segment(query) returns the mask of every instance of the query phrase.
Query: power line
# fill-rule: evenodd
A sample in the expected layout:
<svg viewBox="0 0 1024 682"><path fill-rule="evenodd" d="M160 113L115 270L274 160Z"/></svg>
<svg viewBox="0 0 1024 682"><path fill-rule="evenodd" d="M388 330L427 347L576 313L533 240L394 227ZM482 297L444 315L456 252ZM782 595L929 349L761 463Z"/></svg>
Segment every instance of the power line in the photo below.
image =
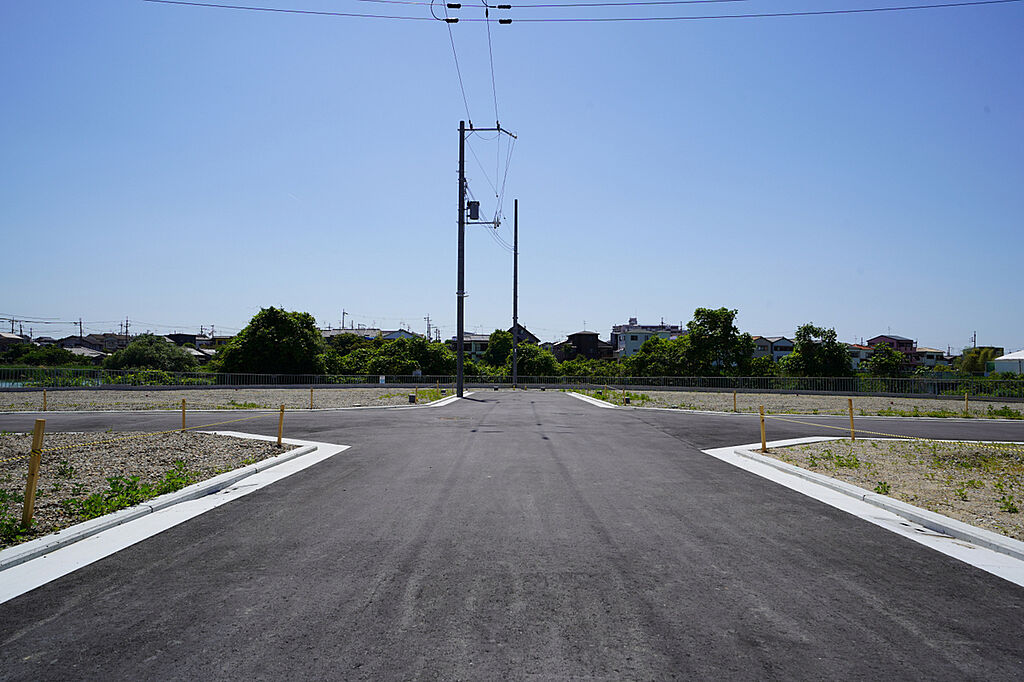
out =
<svg viewBox="0 0 1024 682"><path fill-rule="evenodd" d="M469 108L466 94L460 68L452 30L451 23L446 21L446 26L449 34L450 42L452 48L455 65L461 92L465 107L467 120L472 128L472 119ZM433 2L432 0L430 8L432 16L434 15ZM447 3L445 3L445 17L448 18Z"/></svg>
<svg viewBox="0 0 1024 682"><path fill-rule="evenodd" d="M510 9L527 8L566 8L589 7L626 6L671 5L690 5L747 2L751 0L643 0L641 1L607 2L577 3L542 4L520 4L510 5Z"/></svg>
<svg viewBox="0 0 1024 682"><path fill-rule="evenodd" d="M423 16L403 16L337 12L256 6L229 5L216 3L196 2L188 0L142 0L145 2L174 5L214 8L275 13L344 17L422 21L434 21L434 18ZM429 5L429 2L413 2L413 0L387 0L388 3L393 2L403 4ZM359 0L364 1L384 2L385 0Z"/></svg>
<svg viewBox="0 0 1024 682"><path fill-rule="evenodd" d="M908 11L1016 3L1023 0L969 0L961 2L863 8L785 12L772 12L716 15L663 16L645 17L563 17L541 18L514 18L515 23L564 23L583 22L588 23L646 21L674 21L764 18L782 18L804 16L815 16ZM483 21L483 19L466 18L462 21Z"/></svg>

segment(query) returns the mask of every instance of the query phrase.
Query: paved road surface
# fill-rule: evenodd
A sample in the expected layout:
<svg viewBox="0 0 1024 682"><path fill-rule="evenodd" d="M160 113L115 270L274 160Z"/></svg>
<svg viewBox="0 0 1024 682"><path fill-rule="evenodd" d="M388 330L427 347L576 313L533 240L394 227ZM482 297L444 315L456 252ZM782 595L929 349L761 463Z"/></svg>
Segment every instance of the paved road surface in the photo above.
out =
<svg viewBox="0 0 1024 682"><path fill-rule="evenodd" d="M560 393L479 393L446 408L289 413L288 435L353 445L347 452L149 539L0 606L0 679L96 678L143 679L307 677L338 679L566 679L821 679L826 678L1019 679L1024 666L1024 589L702 454L698 449L757 440L757 417L600 409ZM1024 440L1024 424L877 420L889 431ZM47 427L65 430L173 426L175 415L50 415ZM814 434L814 427L773 422L770 438ZM245 422L244 430L273 433L277 420ZM24 428L25 416L0 416L0 428Z"/></svg>

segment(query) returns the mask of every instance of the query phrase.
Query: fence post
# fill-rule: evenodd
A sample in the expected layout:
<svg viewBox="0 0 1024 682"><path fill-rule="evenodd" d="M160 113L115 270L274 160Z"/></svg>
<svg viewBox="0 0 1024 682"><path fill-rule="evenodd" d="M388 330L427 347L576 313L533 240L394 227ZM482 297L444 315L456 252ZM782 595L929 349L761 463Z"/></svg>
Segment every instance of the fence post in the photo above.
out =
<svg viewBox="0 0 1024 682"><path fill-rule="evenodd" d="M47 410L47 393L45 388L43 388L43 405L42 410L45 411Z"/></svg>
<svg viewBox="0 0 1024 682"><path fill-rule="evenodd" d="M766 440L765 427L764 408L762 404L759 408L760 420L761 449L761 453L766 453Z"/></svg>
<svg viewBox="0 0 1024 682"><path fill-rule="evenodd" d="M183 433L186 429L186 399L183 398L181 402L181 411L182 421L181 430Z"/></svg>
<svg viewBox="0 0 1024 682"><path fill-rule="evenodd" d="M279 447L282 445L283 427L283 423L285 410L285 406L282 404L280 407L279 424L277 440L277 444Z"/></svg>
<svg viewBox="0 0 1024 682"><path fill-rule="evenodd" d="M853 402L852 398L848 398L849 415L850 423L851 442L855 440L854 417L853 412Z"/></svg>
<svg viewBox="0 0 1024 682"><path fill-rule="evenodd" d="M35 420L28 476L26 488L21 528L28 529L30 525L34 511L34 504L41 460L41 455L45 424L44 418Z"/></svg>

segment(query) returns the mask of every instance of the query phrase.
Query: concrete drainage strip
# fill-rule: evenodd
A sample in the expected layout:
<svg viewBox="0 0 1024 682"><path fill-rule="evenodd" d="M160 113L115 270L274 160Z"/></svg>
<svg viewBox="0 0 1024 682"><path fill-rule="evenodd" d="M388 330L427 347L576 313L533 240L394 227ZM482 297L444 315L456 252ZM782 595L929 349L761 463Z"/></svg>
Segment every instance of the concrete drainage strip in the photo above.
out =
<svg viewBox="0 0 1024 682"><path fill-rule="evenodd" d="M982 529L928 510L920 508L825 475L810 471L759 453L760 443L732 448L735 454L867 503L914 522L936 533L969 542L975 545L1024 561L1024 542ZM780 447L802 443L835 440L836 438L816 437L785 440L768 443L768 447Z"/></svg>

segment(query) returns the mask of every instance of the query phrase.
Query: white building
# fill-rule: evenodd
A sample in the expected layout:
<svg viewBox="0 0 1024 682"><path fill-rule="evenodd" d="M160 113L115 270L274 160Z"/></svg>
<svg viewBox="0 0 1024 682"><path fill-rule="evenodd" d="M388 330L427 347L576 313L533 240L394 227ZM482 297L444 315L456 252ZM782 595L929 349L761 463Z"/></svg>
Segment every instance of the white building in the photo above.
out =
<svg viewBox="0 0 1024 682"><path fill-rule="evenodd" d="M631 317L626 325L613 325L610 336L610 342L614 350L615 357L621 359L629 356L639 351L644 342L651 338L658 337L665 339L672 339L677 338L683 334L682 328L678 325L639 325L636 317Z"/></svg>
<svg viewBox="0 0 1024 682"><path fill-rule="evenodd" d="M1024 374L1024 350L1020 350L997 358L993 362L994 367L992 371L999 372L1010 372L1020 374Z"/></svg>

